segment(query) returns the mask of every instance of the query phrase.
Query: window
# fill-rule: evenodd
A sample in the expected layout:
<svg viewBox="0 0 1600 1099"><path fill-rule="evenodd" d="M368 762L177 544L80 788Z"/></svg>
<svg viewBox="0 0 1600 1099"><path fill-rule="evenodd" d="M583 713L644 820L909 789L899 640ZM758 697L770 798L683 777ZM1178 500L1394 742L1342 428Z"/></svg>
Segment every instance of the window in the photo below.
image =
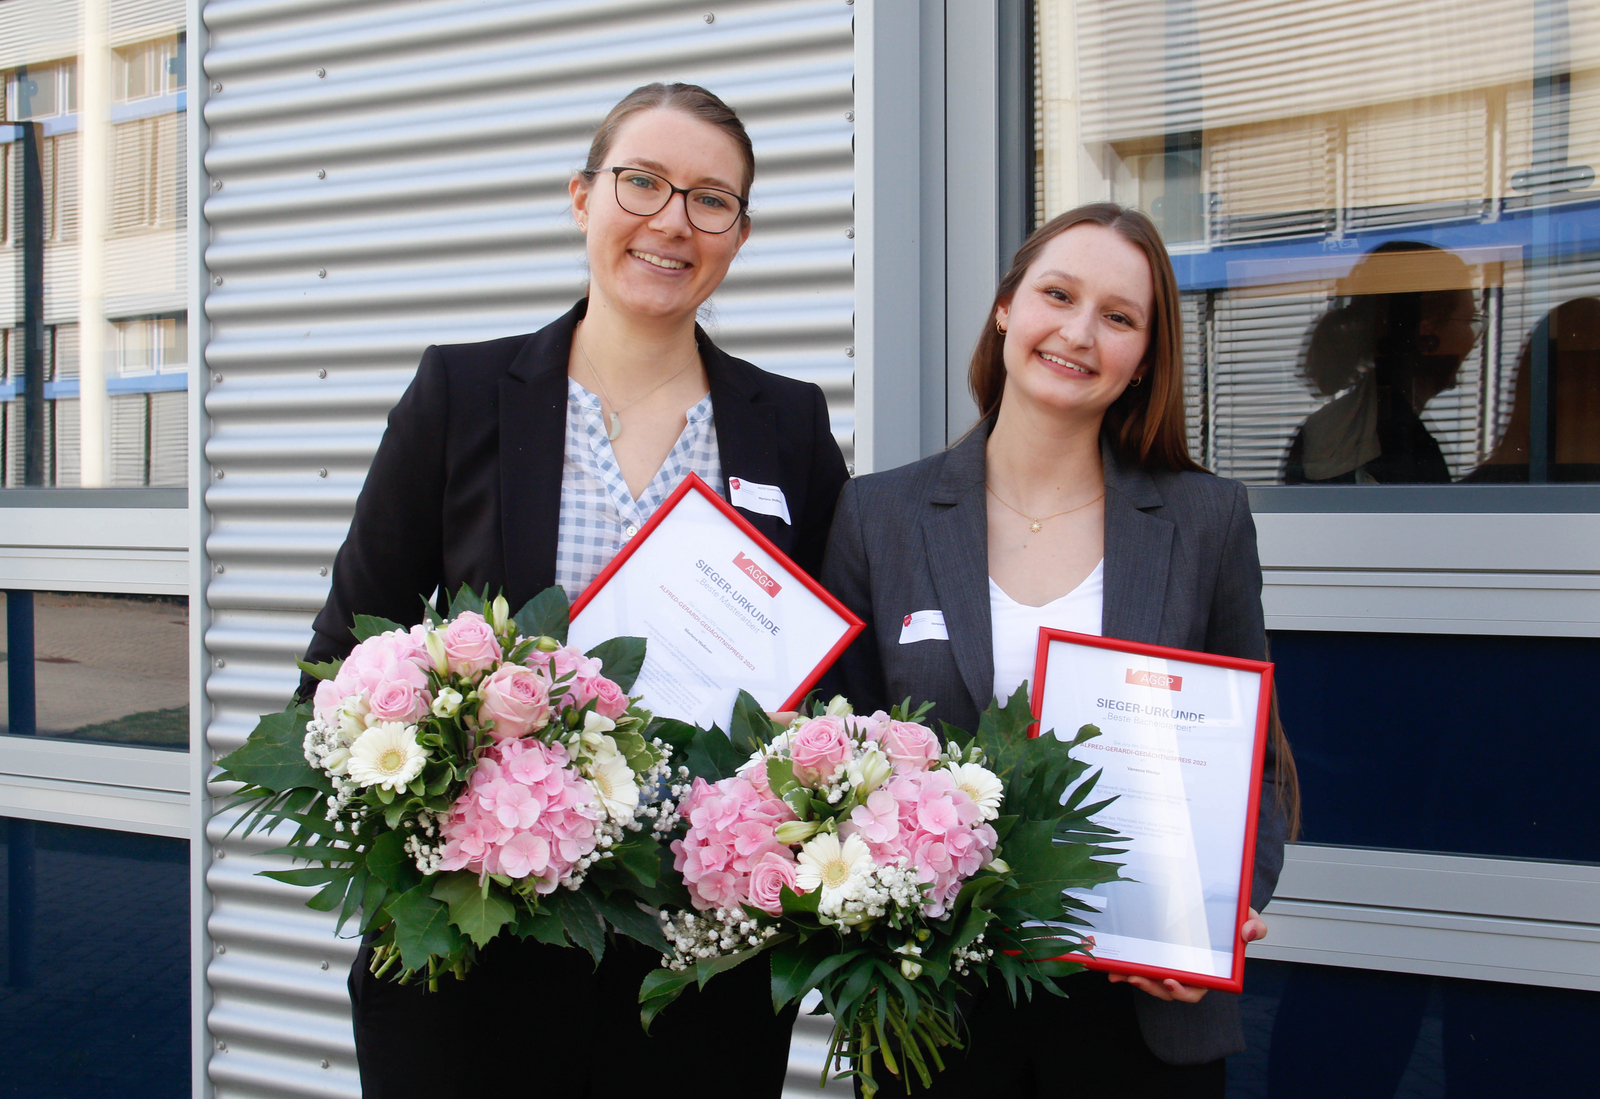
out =
<svg viewBox="0 0 1600 1099"><path fill-rule="evenodd" d="M174 93L183 87L185 79L184 40L180 35L155 41L143 43L115 50L113 66L113 100L124 102Z"/></svg>
<svg viewBox="0 0 1600 1099"><path fill-rule="evenodd" d="M77 110L76 64L73 60L26 66L9 75L6 89L7 119L11 121L42 120L72 113Z"/></svg>
<svg viewBox="0 0 1600 1099"><path fill-rule="evenodd" d="M1253 484L1452 484L1498 482L1600 482L1600 159L1600 17L1560 0L1421 0L1379 8L1304 0L1266 7L1238 0L1192 5L1039 0L1040 199L1046 218L1083 202L1106 199L1143 208L1155 220L1171 249L1184 299L1191 449L1208 468Z"/></svg>

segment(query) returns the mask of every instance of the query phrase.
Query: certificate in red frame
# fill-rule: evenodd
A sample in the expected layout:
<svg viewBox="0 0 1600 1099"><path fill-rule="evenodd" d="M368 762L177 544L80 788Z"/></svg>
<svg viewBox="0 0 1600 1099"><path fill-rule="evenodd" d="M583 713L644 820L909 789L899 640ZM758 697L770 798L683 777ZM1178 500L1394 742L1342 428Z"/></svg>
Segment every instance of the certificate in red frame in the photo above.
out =
<svg viewBox="0 0 1600 1099"><path fill-rule="evenodd" d="M705 710L686 716L694 700L717 696L731 712L731 689L748 688L767 709L795 709L827 668L862 630L865 624L807 574L698 476L691 472L572 605L569 639L580 645L621 634L649 637L645 667L635 687L658 714L689 720L706 716ZM782 630L795 630L782 644L804 653L802 669L762 669L760 652L775 650ZM680 557L656 535L682 508L696 533ZM715 673L731 663L750 667L750 682ZM623 572L636 559L653 568L647 579ZM607 619L603 624L582 618L591 606ZM784 683L782 698L774 696L773 683ZM725 528L713 520L717 515L729 523ZM666 538L681 536L670 526ZM815 600L795 598L805 591Z"/></svg>
<svg viewBox="0 0 1600 1099"><path fill-rule="evenodd" d="M1121 955L1083 958L1089 968L1233 992L1242 991L1246 952L1239 935L1248 913L1273 675L1273 664L1046 628L1040 630L1032 698L1036 736L1046 720L1070 735L1085 723L1099 726L1103 734L1084 748L1103 753L1099 796L1121 781L1132 796L1120 809L1115 803L1100 815L1102 822L1132 837L1123 874L1139 882L1113 883L1093 891L1108 906L1093 932L1097 948ZM1218 877L1230 875L1233 864L1238 868L1236 903L1232 904L1231 963L1220 973L1219 931L1205 916L1215 913ZM1101 932L1115 918L1117 928L1178 928L1172 941ZM1210 965L1155 964L1154 958L1208 958ZM1227 846L1239 841L1236 863L1228 861ZM1064 677L1059 662L1073 657L1080 654ZM1054 690L1048 673L1052 658L1058 662ZM1245 674L1246 678L1212 675L1211 669ZM1253 674L1254 690L1244 689Z"/></svg>

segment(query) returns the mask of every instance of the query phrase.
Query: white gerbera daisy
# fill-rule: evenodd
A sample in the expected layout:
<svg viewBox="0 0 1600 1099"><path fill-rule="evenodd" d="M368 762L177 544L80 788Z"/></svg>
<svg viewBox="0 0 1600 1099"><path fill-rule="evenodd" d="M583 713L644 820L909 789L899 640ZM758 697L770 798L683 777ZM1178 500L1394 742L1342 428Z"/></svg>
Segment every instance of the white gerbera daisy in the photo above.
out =
<svg viewBox="0 0 1600 1099"><path fill-rule="evenodd" d="M1003 797L1003 785L996 775L979 764L957 764L949 767L950 774L958 788L966 792L979 807L984 820L993 820L997 818Z"/></svg>
<svg viewBox="0 0 1600 1099"><path fill-rule="evenodd" d="M799 852L796 879L799 892L810 892L821 887L820 907L831 907L842 892L846 891L855 880L870 873L872 865L869 848L858 835L852 835L841 844L834 833L820 833L804 844Z"/></svg>
<svg viewBox="0 0 1600 1099"><path fill-rule="evenodd" d="M589 780L603 809L612 820L624 823L631 822L638 808L640 792L632 771L624 758L614 752L607 758L594 760L590 766Z"/></svg>
<svg viewBox="0 0 1600 1099"><path fill-rule="evenodd" d="M420 774L426 760L426 754L417 742L415 727L398 722L378 722L362 733L350 747L348 773L353 780L363 786L379 785L392 791L400 791Z"/></svg>

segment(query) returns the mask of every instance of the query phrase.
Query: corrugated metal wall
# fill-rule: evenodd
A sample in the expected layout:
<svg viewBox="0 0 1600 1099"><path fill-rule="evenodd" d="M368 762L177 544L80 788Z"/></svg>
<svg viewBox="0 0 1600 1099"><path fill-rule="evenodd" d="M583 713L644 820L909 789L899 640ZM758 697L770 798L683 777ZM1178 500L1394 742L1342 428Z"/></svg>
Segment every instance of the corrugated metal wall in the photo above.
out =
<svg viewBox="0 0 1600 1099"><path fill-rule="evenodd" d="M206 459L211 465L209 555L211 750L223 754L242 741L258 712L281 707L296 680L293 659L303 647L385 417L427 344L529 332L564 311L582 290L581 240L568 216L566 184L603 112L631 87L655 79L699 81L725 96L748 122L760 164L753 194L755 228L706 321L730 352L824 386L842 444L851 439L852 203L852 9L844 0L412 2L217 0L206 5L208 228ZM212 823L210 1075L219 1096L356 1096L358 1089L343 981L354 948L331 938L329 921L302 907L303 893L258 877L264 845L224 839L221 819Z"/></svg>

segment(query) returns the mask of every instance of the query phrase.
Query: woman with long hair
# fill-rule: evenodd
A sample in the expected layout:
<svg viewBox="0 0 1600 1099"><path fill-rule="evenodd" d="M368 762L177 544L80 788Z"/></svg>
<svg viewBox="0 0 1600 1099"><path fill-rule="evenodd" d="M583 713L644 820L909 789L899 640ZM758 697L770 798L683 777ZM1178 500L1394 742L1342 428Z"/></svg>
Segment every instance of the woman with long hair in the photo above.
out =
<svg viewBox="0 0 1600 1099"><path fill-rule="evenodd" d="M575 598L691 471L722 493L735 477L781 492L791 519L751 513L745 516L804 569L817 571L845 468L819 387L768 373L719 349L696 324L697 310L717 288L750 231L749 196L755 164L750 138L733 110L698 86L652 84L619 101L594 135L586 163L570 182L572 213L586 239L589 291L568 313L531 335L427 349L411 385L394 409L367 478L306 658L313 662L340 658L354 646L350 626L357 613L417 623L424 599L465 586L504 594L514 608L554 583ZM765 966L747 966L661 1016L647 1040L639 1024L637 988L660 957L627 939L611 943L598 969L583 950L502 936L489 944L464 980L443 980L436 993L373 976L363 947L350 978L358 1059L366 1099L506 1095L630 1097L657 1092L673 1051L715 1036L720 1066L753 1095L778 1095L782 1086L793 1014L774 1015Z"/></svg>
<svg viewBox="0 0 1600 1099"><path fill-rule="evenodd" d="M1154 227L1141 213L1098 202L1060 215L1030 235L1002 280L972 360L969 380L981 414L979 425L950 449L900 469L856 479L842 492L823 571L823 582L869 624L835 670L859 710L906 698L934 701L933 717L970 730L992 698L1007 698L1032 676L1038 629L1045 626L1238 657L1267 657L1255 534L1244 486L1206 473L1187 456L1183 418L1179 297L1171 263ZM931 1094L1055 1095L1067 1078L1074 1090L1121 1095L1223 1095L1223 1058L1244 1046L1236 997L1178 983L1084 973L1065 980L1066 1000L1040 993L1014 1008L997 980L965 1012L969 1054L953 1053ZM1259 910L1270 898L1298 807L1292 759L1275 719L1263 781L1252 903ZM908 614L941 610L948 637L900 631ZM1245 939L1264 936L1266 927L1252 910Z"/></svg>

